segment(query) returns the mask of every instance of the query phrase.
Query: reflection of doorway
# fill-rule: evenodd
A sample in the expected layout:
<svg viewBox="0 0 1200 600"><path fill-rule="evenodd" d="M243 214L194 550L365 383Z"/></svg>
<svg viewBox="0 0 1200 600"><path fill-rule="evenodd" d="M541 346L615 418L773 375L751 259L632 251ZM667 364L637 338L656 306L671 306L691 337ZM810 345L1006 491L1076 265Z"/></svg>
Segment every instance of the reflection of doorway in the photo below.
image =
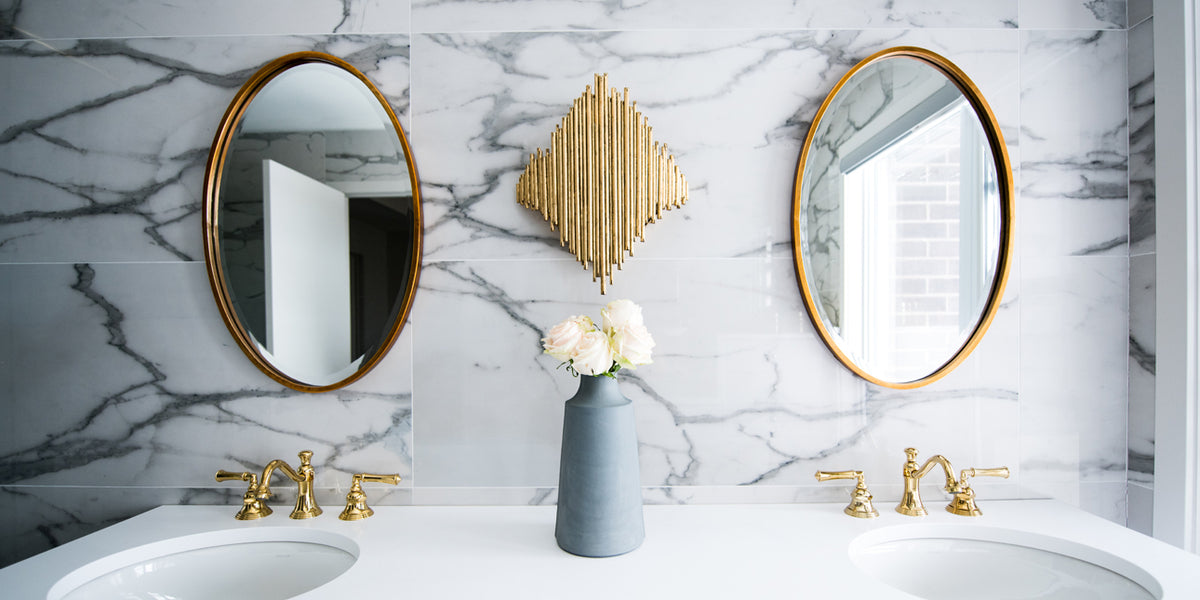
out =
<svg viewBox="0 0 1200 600"><path fill-rule="evenodd" d="M384 339L398 307L394 306L407 288L412 259L411 252L413 225L412 196L381 197L377 196L355 197L349 199L351 317L352 321L351 340L352 357L371 353Z"/></svg>
<svg viewBox="0 0 1200 600"><path fill-rule="evenodd" d="M263 160L266 333L267 350L274 356L273 364L294 378L304 381L322 381L352 360L350 345L350 300L346 291L350 284L349 247L349 207L345 194L274 161Z"/></svg>

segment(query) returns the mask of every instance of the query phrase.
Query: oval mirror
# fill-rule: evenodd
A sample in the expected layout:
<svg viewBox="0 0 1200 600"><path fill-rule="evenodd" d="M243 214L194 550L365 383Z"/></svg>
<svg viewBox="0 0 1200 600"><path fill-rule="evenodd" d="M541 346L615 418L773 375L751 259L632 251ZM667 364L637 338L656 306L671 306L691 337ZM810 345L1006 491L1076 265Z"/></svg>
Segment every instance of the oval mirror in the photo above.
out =
<svg viewBox="0 0 1200 600"><path fill-rule="evenodd" d="M901 47L878 52L859 63L838 82L819 110L808 133L798 167L793 204L793 247L797 273L807 310L822 339L842 363L868 381L891 388L911 388L934 382L954 369L980 341L997 310L1008 273L1012 243L1013 198L1009 159L997 122L982 95L964 73L948 60L923 48Z"/></svg>
<svg viewBox="0 0 1200 600"><path fill-rule="evenodd" d="M387 100L363 74L345 61L322 53L304 52L284 56L263 67L240 89L220 123L207 163L203 213L205 258L212 289L224 321L243 352L270 377L291 388L313 393L339 388L363 376L388 352L407 318L419 275L422 224L417 176L405 135Z"/></svg>

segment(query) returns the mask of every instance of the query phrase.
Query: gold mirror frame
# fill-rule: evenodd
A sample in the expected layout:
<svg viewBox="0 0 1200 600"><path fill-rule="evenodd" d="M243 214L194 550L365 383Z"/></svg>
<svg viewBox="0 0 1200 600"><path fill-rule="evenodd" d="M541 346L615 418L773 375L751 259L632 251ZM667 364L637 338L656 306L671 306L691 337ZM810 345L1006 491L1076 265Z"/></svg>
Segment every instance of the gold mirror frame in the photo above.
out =
<svg viewBox="0 0 1200 600"><path fill-rule="evenodd" d="M210 286L224 323L242 351L256 367L274 380L289 388L303 392L314 393L339 389L359 379L372 370L391 348L407 320L417 287L422 256L422 234L423 224L417 172L405 133L388 101L373 83L354 66L339 58L325 53L308 51L289 54L275 59L256 72L239 90L220 121L206 164L202 214L205 263ZM313 63L328 64L351 74L368 89L387 114L403 151L412 190L412 205L414 221L412 248L413 258L401 306L375 352L369 356L364 356L362 364L352 374L341 380L327 385L311 385L291 377L277 368L259 351L258 346L237 315L221 261L221 244L219 228L220 195L224 163L236 131L252 101L274 78L294 67Z"/></svg>
<svg viewBox="0 0 1200 600"><path fill-rule="evenodd" d="M923 48L903 46L886 49L863 59L840 79L825 99L813 120L805 140L794 182L792 224L794 265L808 315L824 343L841 363L860 377L874 384L893 389L912 389L930 384L946 376L965 360L981 341L999 309L1011 267L1013 244L1014 199L1011 164L998 122L980 91L961 69L944 57ZM949 360L925 377L907 382L886 381L869 373L840 348L820 316L816 298L807 277L801 245L802 190L804 171L813 142L824 115L840 91L855 74L870 65L896 57L912 58L936 69L954 84L968 101L982 125L996 166L1000 209L1000 236L996 273L982 314L968 339Z"/></svg>

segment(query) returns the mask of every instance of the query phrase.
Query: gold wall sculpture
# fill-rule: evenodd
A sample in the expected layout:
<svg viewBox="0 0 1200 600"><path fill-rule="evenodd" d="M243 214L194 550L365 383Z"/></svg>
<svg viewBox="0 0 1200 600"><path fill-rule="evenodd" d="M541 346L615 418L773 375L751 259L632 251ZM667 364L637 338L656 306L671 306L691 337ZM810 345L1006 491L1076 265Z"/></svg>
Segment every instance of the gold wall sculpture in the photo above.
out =
<svg viewBox="0 0 1200 600"><path fill-rule="evenodd" d="M594 87L588 86L553 133L550 148L531 154L529 164L517 182L516 195L519 204L537 211L559 232L560 241L600 282L602 295L612 281L613 267L621 269L626 252L632 257L634 238L645 241L645 226L661 218L663 211L684 205L688 195L687 181L665 145L654 141L648 121L630 100L628 87L621 96L615 88L608 88L607 75L596 74Z"/></svg>

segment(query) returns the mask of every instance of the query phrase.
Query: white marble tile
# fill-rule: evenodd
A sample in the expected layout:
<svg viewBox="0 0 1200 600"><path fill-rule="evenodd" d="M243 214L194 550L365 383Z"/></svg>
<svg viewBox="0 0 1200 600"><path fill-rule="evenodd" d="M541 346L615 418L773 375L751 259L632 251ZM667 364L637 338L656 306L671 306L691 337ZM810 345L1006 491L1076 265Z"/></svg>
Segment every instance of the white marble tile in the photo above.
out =
<svg viewBox="0 0 1200 600"><path fill-rule="evenodd" d="M925 46L948 56L971 75L995 108L1009 140L1015 139L1018 99L1016 31L876 31L762 33L752 32L603 32L434 35L414 37L414 53L422 58L413 70L414 146L418 147L426 210L426 254L430 259L557 258L566 254L539 215L516 204L514 185L530 154L544 145L572 102L592 80L593 72L608 72L612 86L627 87L653 126L655 138L668 144L690 183L689 203L647 228L647 241L634 247L638 258L731 257L790 252L790 207L797 160L808 124L831 88L856 61L883 48L905 44ZM661 77L668 63L673 77Z"/></svg>
<svg viewBox="0 0 1200 600"><path fill-rule="evenodd" d="M1130 196L1129 200L1130 254L1135 255L1156 251L1155 195L1154 74L1154 54L1153 21L1144 21L1128 31L1129 139L1129 168Z"/></svg>
<svg viewBox="0 0 1200 600"><path fill-rule="evenodd" d="M0 567L4 566L57 546L163 504L229 504L235 513L243 491L227 492L217 489L167 487L59 486L18 486L0 485L0 509L6 517L0 521L0 538L6 541L0 545Z"/></svg>
<svg viewBox="0 0 1200 600"><path fill-rule="evenodd" d="M1084 510L1118 524L1124 525L1128 518L1128 501L1126 485L1119 483L1104 483L1083 483L1079 484L1080 496L1078 506Z"/></svg>
<svg viewBox="0 0 1200 600"><path fill-rule="evenodd" d="M1072 481L1126 481L1126 441L1128 370L1127 260L1120 257L1063 257L1026 261L1023 266L1021 325L1021 456L1022 482L1030 486Z"/></svg>
<svg viewBox="0 0 1200 600"><path fill-rule="evenodd" d="M854 483L846 480L823 483L812 482L799 485L710 486L706 485L642 486L643 504L762 504L848 502ZM431 487L425 486L412 489L412 505L478 506L483 505L553 505L557 500L557 487ZM867 484L879 508L891 509L898 502L903 488L898 475L904 457L902 453L900 460L892 470L896 474L867 474ZM980 492L981 501L1024 498L1044 498L1048 495L1018 487L1003 480L973 480L972 486ZM930 486L922 491L932 503L948 500L949 496ZM376 501L373 492L371 503L381 505L392 504L385 499Z"/></svg>
<svg viewBox="0 0 1200 600"><path fill-rule="evenodd" d="M557 487L525 487L513 486L491 487L437 487L423 486L414 490L413 503L417 505L458 506L509 505L554 505L557 499Z"/></svg>
<svg viewBox="0 0 1200 600"><path fill-rule="evenodd" d="M1126 80L1123 70L1111 68L1113 64L1125 65L1126 33L1101 31L1021 32L1022 45L1020 150L1021 174L1017 211L1025 256L1041 257L1103 254L1126 255L1128 251L1128 150Z"/></svg>
<svg viewBox="0 0 1200 600"><path fill-rule="evenodd" d="M1019 0L1018 23L1022 29L1124 29L1126 25L1126 0Z"/></svg>
<svg viewBox="0 0 1200 600"><path fill-rule="evenodd" d="M1132 482L1152 483L1154 472L1156 343L1155 320L1156 286L1156 254L1134 256L1130 258L1130 301L1128 424L1129 477Z"/></svg>
<svg viewBox="0 0 1200 600"><path fill-rule="evenodd" d="M643 448L644 481L648 484L670 484L687 473L692 449L681 426L722 427L717 421L756 418L752 406L783 418L790 409L774 407L802 389L805 379L791 379L803 371L782 368L777 352L794 352L785 341L798 337L821 364L837 367L823 347L808 333L789 260L645 261L630 265L608 297L600 297L589 275L569 260L536 262L537 277L528 276L529 261L438 262L426 266L413 315L415 340L431 335L470 342L461 345L429 347L415 357L416 438L421 444L415 471L420 485L553 486L556 482L563 402L574 393L578 383L541 352L538 340L546 329L571 314L598 314L603 304L617 297L630 297L642 305L656 343L654 364L622 374L623 390L635 403ZM753 479L762 468L756 460L743 470L741 484ZM705 452L731 454L718 445Z"/></svg>
<svg viewBox="0 0 1200 600"><path fill-rule="evenodd" d="M4 418L0 483L91 485L198 485L219 468L256 470L274 457L294 462L295 451L313 449L318 486L346 485L354 472L399 472L407 479L411 472L411 349L405 337L374 373L358 384L330 394L304 394L283 388L255 369L241 354L215 311L202 264L0 265L5 292L0 298L0 317L8 334L0 351L7 367L2 374L4 388L13 392ZM35 342L49 331L57 331L54 345Z"/></svg>
<svg viewBox="0 0 1200 600"><path fill-rule="evenodd" d="M800 307L790 260L724 259L633 262L609 298L598 297L589 276L570 261L537 261L538 278L523 275L531 261L437 262L426 266L414 314L416 340L426 339L429 331L468 342L451 348L427 348L415 358L416 476L419 486L496 486L551 487L556 484L562 401L573 395L576 383L539 352L539 333L569 314L595 313L608 299L629 296L644 305L647 322L657 342L654 364L622 375L624 393L636 403L644 484L655 486L787 485L808 484L816 468L860 468L891 476L907 445L923 445L958 458L966 466L1018 465L1017 445L1004 441L1017 438L1016 358L1012 311L1002 311L995 331L957 374L925 389L907 392L872 390L835 360L812 331Z"/></svg>
<svg viewBox="0 0 1200 600"><path fill-rule="evenodd" d="M409 33L410 2L406 0L258 0L251 2L236 0L210 0L200 3L179 3L154 0L123 0L81 3L70 0L40 0L34 1L6 0L0 3L0 39L110 38L223 35L274 35L348 33Z"/></svg>
<svg viewBox="0 0 1200 600"><path fill-rule="evenodd" d="M1123 482L1085 482L1062 481L1038 483L1037 491L1044 492L1050 497L1072 505L1125 527L1128 517L1127 485Z"/></svg>
<svg viewBox="0 0 1200 600"><path fill-rule="evenodd" d="M0 262L60 262L171 260L202 260L200 216L205 160L221 117L237 90L258 68L275 57L300 50L320 50L345 58L377 83L406 124L408 104L408 36L290 36L65 41L46 45L34 42L0 42L0 102L4 107L0 128Z"/></svg>
<svg viewBox="0 0 1200 600"><path fill-rule="evenodd" d="M641 29L722 29L891 28L953 27L966 28L999 28L1016 26L1017 0L995 0L967 3L951 0L852 0L841 2L818 0L758 0L733 6L722 0L645 0L635 3L615 3L602 0L520 0L501 2L485 0L413 0L413 29L417 32L434 32Z"/></svg>
<svg viewBox="0 0 1200 600"><path fill-rule="evenodd" d="M161 505L227 505L231 522L240 507L245 484L232 482L225 484L213 482L212 487L164 486L74 486L0 485L0 509L6 517L0 524L0 538L6 541L0 545L0 567L63 544ZM370 505L411 505L411 489L396 490L385 484L363 484ZM331 488L316 488L313 494L325 513L319 518L335 519L344 506L350 480L346 479L344 485ZM275 495L269 503L276 511L271 519L285 519L295 501L294 486L276 481L272 488Z"/></svg>
<svg viewBox="0 0 1200 600"><path fill-rule="evenodd" d="M303 6L237 2L238 20L213 9L131 0L108 7L0 0L0 37L90 38L0 42L0 319L0 389L11 390L0 424L0 510L15 517L0 532L0 565L160 503L237 503L239 485L212 482L216 468L253 468L308 447L316 452L318 496L327 510L337 510L354 471L400 472L403 484L369 489L374 504L549 504L555 500L563 402L577 386L537 345L541 332L569 314L594 314L610 299L628 297L642 304L658 344L654 364L624 375L622 389L636 404L647 503L840 501L849 493L844 483L816 484L814 469L862 468L879 500L898 498L904 446L949 456L957 468L1008 465L1011 480L978 482L981 498L1054 496L1124 522L1126 463L1132 480L1151 439L1131 434L1148 413L1125 406L1147 383L1144 357L1147 255L1124 266L1124 252L1149 252L1126 200L1145 206L1138 173L1153 146L1136 134L1144 125L1145 23L1125 37L1124 28L1124 2L962 2L955 0L764 1L736 7L717 1L647 0L620 9L599 0L416 0L409 20L408 2L308 0ZM983 342L953 374L926 388L901 392L867 385L835 360L804 315L791 258L791 190L802 139L825 94L859 58L896 44L924 46L951 58L975 80L999 118L1020 189L1015 266L1002 307ZM425 197L426 263L410 324L377 369L343 391L309 396L281 388L245 361L214 309L200 259L199 210L203 166L217 122L238 87L261 65L280 54L310 48L346 57L380 86L410 130ZM630 90L691 181L691 202L653 226L605 297L535 214L514 203L515 177L597 71ZM1140 506L1130 492L1130 523Z"/></svg>

